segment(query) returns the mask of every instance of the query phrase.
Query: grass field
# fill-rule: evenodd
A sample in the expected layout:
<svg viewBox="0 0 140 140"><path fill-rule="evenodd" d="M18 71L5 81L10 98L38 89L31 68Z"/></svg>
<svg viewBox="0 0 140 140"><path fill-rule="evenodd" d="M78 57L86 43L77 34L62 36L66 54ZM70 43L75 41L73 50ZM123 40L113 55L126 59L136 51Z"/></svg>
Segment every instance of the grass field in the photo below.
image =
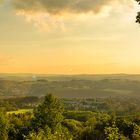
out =
<svg viewBox="0 0 140 140"><path fill-rule="evenodd" d="M20 110L12 111L8 111L7 114L23 114L28 112L32 112L34 110L32 109L18 109Z"/></svg>

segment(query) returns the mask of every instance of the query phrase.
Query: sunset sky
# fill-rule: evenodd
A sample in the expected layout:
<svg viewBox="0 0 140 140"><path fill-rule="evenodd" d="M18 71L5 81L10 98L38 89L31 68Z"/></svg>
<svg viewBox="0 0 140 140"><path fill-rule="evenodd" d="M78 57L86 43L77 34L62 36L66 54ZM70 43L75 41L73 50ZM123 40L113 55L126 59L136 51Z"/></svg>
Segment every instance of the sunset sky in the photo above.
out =
<svg viewBox="0 0 140 140"><path fill-rule="evenodd" d="M0 73L33 73L56 74L84 74L129 73L140 73L140 26L135 23L135 18L140 8L134 0L0 0Z"/></svg>

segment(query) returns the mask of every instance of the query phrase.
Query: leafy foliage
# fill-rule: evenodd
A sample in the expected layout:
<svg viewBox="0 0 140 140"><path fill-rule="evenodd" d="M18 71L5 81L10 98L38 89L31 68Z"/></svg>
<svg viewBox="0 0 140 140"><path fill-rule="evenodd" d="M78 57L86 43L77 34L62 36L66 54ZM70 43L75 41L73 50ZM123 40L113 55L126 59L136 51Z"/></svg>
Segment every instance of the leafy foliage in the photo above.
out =
<svg viewBox="0 0 140 140"><path fill-rule="evenodd" d="M34 115L33 124L35 128L45 128L46 125L53 129L55 129L55 127L61 123L63 119L63 115L62 115L64 110L63 105L58 98L54 97L52 94L48 94L47 97L46 95L44 101L40 104L39 104L37 108L35 108L33 112L34 112Z"/></svg>
<svg viewBox="0 0 140 140"><path fill-rule="evenodd" d="M67 110L65 114L63 104L61 100L49 93L40 104L36 107L35 107L33 112L27 113L11 114L7 114L2 111L0 113L0 139L3 140L140 140L140 116L130 117L122 116L118 116L114 113L110 114L103 112L99 112L85 111L69 111Z"/></svg>
<svg viewBox="0 0 140 140"><path fill-rule="evenodd" d="M139 11L136 17L136 22L140 24L140 13ZM137 4L140 4L140 0L135 0L139 3Z"/></svg>
<svg viewBox="0 0 140 140"><path fill-rule="evenodd" d="M4 112L0 112L0 139L3 140L7 140L8 136L8 132L7 134L8 128L8 121L6 117L5 116Z"/></svg>

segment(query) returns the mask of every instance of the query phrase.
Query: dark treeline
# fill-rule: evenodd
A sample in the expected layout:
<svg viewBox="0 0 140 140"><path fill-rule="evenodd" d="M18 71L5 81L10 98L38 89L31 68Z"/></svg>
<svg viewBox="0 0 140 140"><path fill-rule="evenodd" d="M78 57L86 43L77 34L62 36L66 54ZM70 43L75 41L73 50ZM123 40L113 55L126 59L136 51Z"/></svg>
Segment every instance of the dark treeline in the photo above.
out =
<svg viewBox="0 0 140 140"><path fill-rule="evenodd" d="M48 94L44 99L40 101L36 107L34 107L33 112L22 113L16 114L9 114L5 111L1 109L0 118L0 139L3 140L140 140L140 116L138 115L132 117L126 116L121 116L123 117L117 116L113 111L109 114L104 112L94 111L67 110L64 107L64 102L61 100L50 94Z"/></svg>

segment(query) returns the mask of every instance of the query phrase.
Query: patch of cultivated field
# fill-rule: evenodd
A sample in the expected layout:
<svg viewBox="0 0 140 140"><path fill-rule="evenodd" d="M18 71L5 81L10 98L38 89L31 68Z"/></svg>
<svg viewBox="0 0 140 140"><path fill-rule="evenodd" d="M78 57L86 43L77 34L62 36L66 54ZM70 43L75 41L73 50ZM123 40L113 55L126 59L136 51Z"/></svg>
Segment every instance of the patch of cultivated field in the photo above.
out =
<svg viewBox="0 0 140 140"><path fill-rule="evenodd" d="M8 111L7 114L23 114L28 112L32 112L34 110L32 109L18 109L20 110L12 111Z"/></svg>

